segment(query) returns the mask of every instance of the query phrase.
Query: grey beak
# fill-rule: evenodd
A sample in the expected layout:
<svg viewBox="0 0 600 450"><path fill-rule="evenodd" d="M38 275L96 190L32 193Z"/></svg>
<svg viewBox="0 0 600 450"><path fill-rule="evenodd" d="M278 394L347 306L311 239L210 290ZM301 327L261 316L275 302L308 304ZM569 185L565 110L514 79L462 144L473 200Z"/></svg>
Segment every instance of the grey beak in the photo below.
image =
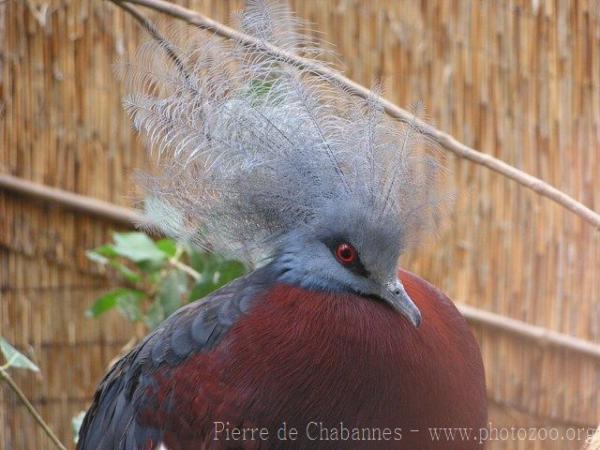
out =
<svg viewBox="0 0 600 450"><path fill-rule="evenodd" d="M400 280L396 279L394 281L387 284L382 296L384 300L390 304L394 309L404 315L415 328L419 327L422 319L420 311L409 296Z"/></svg>

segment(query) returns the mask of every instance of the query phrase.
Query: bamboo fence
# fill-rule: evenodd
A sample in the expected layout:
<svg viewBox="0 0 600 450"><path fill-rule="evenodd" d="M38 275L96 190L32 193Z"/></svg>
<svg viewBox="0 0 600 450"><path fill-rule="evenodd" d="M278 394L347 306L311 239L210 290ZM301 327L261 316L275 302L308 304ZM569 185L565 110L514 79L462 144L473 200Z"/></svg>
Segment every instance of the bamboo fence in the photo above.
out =
<svg viewBox="0 0 600 450"><path fill-rule="evenodd" d="M291 6L336 46L349 78L368 87L379 80L387 99L404 107L420 101L428 108L427 120L465 144L496 157L558 187L593 210L600 211L600 5L594 0L459 0L411 1L295 0ZM147 35L131 17L104 0L8 1L0 4L0 172L55 188L126 207L137 197L129 174L148 165L145 153L120 106L122 89L111 71L116 58L131 53ZM452 188L456 193L456 204L440 236L406 255L405 265L436 284L468 310L474 308L598 344L600 339L600 232L570 212L499 175L454 156L447 156ZM96 322L84 318L83 311L109 283L85 257L85 250L104 243L132 217L99 215L77 205L77 196L65 207L46 198L0 187L0 333L32 356L42 369L42 376L15 373L14 377L65 442L71 442L70 418L85 407L108 362L128 340L132 329L115 314ZM471 323L484 353L493 426L547 426L565 432L570 428L595 427L600 419L600 360L592 355L530 339L478 320ZM52 447L11 393L0 387L0 449L44 449ZM242 6L242 0L177 1L214 19L228 23L231 13ZM580 449L582 441L497 441L490 442L489 449ZM155 20L159 14L138 9Z"/></svg>

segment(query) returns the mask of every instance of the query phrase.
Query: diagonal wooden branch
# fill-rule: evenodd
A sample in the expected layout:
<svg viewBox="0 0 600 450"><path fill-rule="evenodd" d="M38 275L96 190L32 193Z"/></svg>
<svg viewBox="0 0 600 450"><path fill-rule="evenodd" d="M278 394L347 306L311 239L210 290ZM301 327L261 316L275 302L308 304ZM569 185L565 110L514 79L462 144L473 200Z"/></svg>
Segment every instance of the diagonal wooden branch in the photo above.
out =
<svg viewBox="0 0 600 450"><path fill-rule="evenodd" d="M258 49L283 62L309 71L334 83L363 98L369 98L378 103L391 116L415 126L426 136L436 142L442 147L458 156L488 168L555 202L574 213L595 227L600 229L600 213L596 212L553 186L488 154L476 150L460 142L450 135L419 119L415 119L412 114L380 96L374 95L370 90L339 73L317 62L306 59L238 31L197 12L163 0L110 0L117 4L134 3L185 21L190 24L213 32L223 38L230 39L247 46Z"/></svg>
<svg viewBox="0 0 600 450"><path fill-rule="evenodd" d="M133 224L137 226L142 226L149 225L149 222L141 212L90 197L86 197L75 193L52 187L40 184L11 175L0 173L0 191L4 189L31 197L36 198L45 202L59 204L72 210L82 213L101 217L111 221L128 225Z"/></svg>
<svg viewBox="0 0 600 450"><path fill-rule="evenodd" d="M67 450L65 445L61 442L41 416L9 374L8 371L0 368L0 381L4 381L16 395L26 408L29 413L42 429L48 437L59 450Z"/></svg>

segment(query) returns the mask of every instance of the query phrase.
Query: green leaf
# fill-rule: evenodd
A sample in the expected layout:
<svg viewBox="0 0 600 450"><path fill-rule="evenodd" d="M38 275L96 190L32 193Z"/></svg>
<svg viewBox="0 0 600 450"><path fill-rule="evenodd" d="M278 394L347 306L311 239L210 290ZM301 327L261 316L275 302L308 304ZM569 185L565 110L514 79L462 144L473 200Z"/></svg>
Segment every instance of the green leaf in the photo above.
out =
<svg viewBox="0 0 600 450"><path fill-rule="evenodd" d="M190 263L194 269L202 274L202 278L194 287L190 293L189 300L191 301L199 299L207 295L236 278L244 274L246 270L243 264L237 261L231 260L226 260L221 256L204 252L190 251Z"/></svg>
<svg viewBox="0 0 600 450"><path fill-rule="evenodd" d="M86 411L81 411L71 419L71 426L73 437L74 444L78 442L79 435L79 431L86 413Z"/></svg>
<svg viewBox="0 0 600 450"><path fill-rule="evenodd" d="M165 278L159 288L157 295L157 299L162 305L167 317L182 305L182 301L188 290L187 280L188 281L186 274L180 271L171 271Z"/></svg>
<svg viewBox="0 0 600 450"><path fill-rule="evenodd" d="M147 278L151 284L155 286L159 284L163 276L162 272L154 270L154 271L147 272L148 274Z"/></svg>
<svg viewBox="0 0 600 450"><path fill-rule="evenodd" d="M170 258L175 256L177 252L177 246L175 241L170 239L162 239L156 242L156 247L164 253Z"/></svg>
<svg viewBox="0 0 600 450"><path fill-rule="evenodd" d="M4 339L0 337L0 351L3 355L6 361L5 365L8 367L19 368L30 370L35 372L39 372L39 368L29 359L24 355L17 350Z"/></svg>
<svg viewBox="0 0 600 450"><path fill-rule="evenodd" d="M115 252L113 245L107 244L92 250L88 250L86 253L87 258L94 262L102 265L106 265L112 259L119 255Z"/></svg>
<svg viewBox="0 0 600 450"><path fill-rule="evenodd" d="M218 282L222 285L226 284L235 279L245 274L246 270L245 266L241 262L233 260L227 260L222 262L219 266L218 271L220 274Z"/></svg>
<svg viewBox="0 0 600 450"><path fill-rule="evenodd" d="M119 262L115 261L111 261L110 266L116 269L119 273L121 275L128 281L132 283L136 283L141 281L141 275L132 270L125 265Z"/></svg>
<svg viewBox="0 0 600 450"><path fill-rule="evenodd" d="M117 307L120 312L131 322L136 322L142 319L142 312L140 306L141 300L145 294L143 292L130 290L127 295L120 296L117 300Z"/></svg>
<svg viewBox="0 0 600 450"><path fill-rule="evenodd" d="M120 288L103 295L98 298L92 306L86 312L86 316L95 318L116 307L125 314L128 319L134 321L139 319L139 300L144 296L144 292L130 289ZM137 318L133 320L129 317ZM137 306L137 312L134 310Z"/></svg>
<svg viewBox="0 0 600 450"><path fill-rule="evenodd" d="M157 281L161 278L161 274L158 272L164 267L165 260L160 261L152 260L146 260L140 261L135 263L138 268L143 272L150 275L154 275L153 279Z"/></svg>
<svg viewBox="0 0 600 450"><path fill-rule="evenodd" d="M114 247L110 245L105 245L96 249L87 251L86 256L92 261L102 265L108 265L116 269L128 282L136 283L141 280L141 276L114 258L119 255L114 251Z"/></svg>
<svg viewBox="0 0 600 450"><path fill-rule="evenodd" d="M193 288L189 296L189 300L192 301L200 299L211 293L236 278L242 275L246 271L242 264L231 260L222 270L209 271L203 272L203 277Z"/></svg>
<svg viewBox="0 0 600 450"><path fill-rule="evenodd" d="M153 303L144 317L145 322L149 328L155 328L161 322L168 317L180 307L181 307L188 291L188 278L185 273L177 270L173 270L160 281L158 291Z"/></svg>
<svg viewBox="0 0 600 450"><path fill-rule="evenodd" d="M116 302L118 291L114 291L101 296L102 297L97 298L92 306L86 310L85 315L90 318L94 318L98 317L102 314L110 310L116 306Z"/></svg>
<svg viewBox="0 0 600 450"><path fill-rule="evenodd" d="M93 250L97 253L107 258L113 258L118 256L118 254L112 244L105 244Z"/></svg>
<svg viewBox="0 0 600 450"><path fill-rule="evenodd" d="M93 262L97 263L101 265L106 265L109 261L109 259L103 256L99 253L93 250L90 250L86 251L86 257Z"/></svg>
<svg viewBox="0 0 600 450"><path fill-rule="evenodd" d="M115 243L114 250L118 255L136 262L149 261L158 262L163 261L166 257L165 253L159 249L151 238L144 233L138 232L131 232L127 233L114 233L114 239Z"/></svg>
<svg viewBox="0 0 600 450"><path fill-rule="evenodd" d="M215 267L219 264L222 258L216 255L211 253L198 251L194 250L190 250L189 253L190 265L197 271L201 273L208 271L213 271Z"/></svg>
<svg viewBox="0 0 600 450"><path fill-rule="evenodd" d="M144 316L144 322L149 329L152 330L156 328L165 318L165 314L163 309L159 302L154 302L150 307Z"/></svg>
<svg viewBox="0 0 600 450"><path fill-rule="evenodd" d="M189 301L193 301L198 300L204 297L212 292L217 288L211 280L201 281L196 284L191 291L189 295Z"/></svg>

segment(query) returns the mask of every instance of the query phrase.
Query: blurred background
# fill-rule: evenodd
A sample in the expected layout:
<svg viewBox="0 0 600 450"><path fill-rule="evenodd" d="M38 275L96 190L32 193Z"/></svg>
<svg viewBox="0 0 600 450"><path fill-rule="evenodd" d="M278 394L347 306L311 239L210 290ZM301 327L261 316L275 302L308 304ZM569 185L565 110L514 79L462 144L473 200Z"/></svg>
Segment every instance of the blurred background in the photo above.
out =
<svg viewBox="0 0 600 450"><path fill-rule="evenodd" d="M290 6L336 48L350 78L365 85L381 84L385 97L405 108L420 101L426 109L426 119L466 144L497 157L560 188L596 211L600 211L600 3L595 0L303 0L294 0ZM149 37L131 17L105 0L5 0L0 3L0 173L129 208L137 197L131 173L148 166L147 155L121 107L123 88L114 75L112 65ZM113 241L113 233L135 229L127 220L92 211L87 212L19 192L0 184L0 335L36 362L42 372L14 371L13 377L63 441L72 445L71 419L87 406L108 364L135 335L143 333L146 326L112 310L95 318L84 314L100 296L123 283L123 271L108 270L85 252ZM405 256L404 265L446 292L456 302L600 345L600 232L576 216L495 173L447 153L450 185L457 199L442 232ZM486 370L492 427L554 427L564 436L568 429L595 427L600 420L600 354L561 347L501 329L485 321L471 319L472 328L482 348ZM48 449L53 447L12 392L0 383L0 449ZM548 439L490 441L488 449L581 449L583 440ZM179 0L175 2L227 23L244 1L214 0ZM154 20L159 15L144 10Z"/></svg>

